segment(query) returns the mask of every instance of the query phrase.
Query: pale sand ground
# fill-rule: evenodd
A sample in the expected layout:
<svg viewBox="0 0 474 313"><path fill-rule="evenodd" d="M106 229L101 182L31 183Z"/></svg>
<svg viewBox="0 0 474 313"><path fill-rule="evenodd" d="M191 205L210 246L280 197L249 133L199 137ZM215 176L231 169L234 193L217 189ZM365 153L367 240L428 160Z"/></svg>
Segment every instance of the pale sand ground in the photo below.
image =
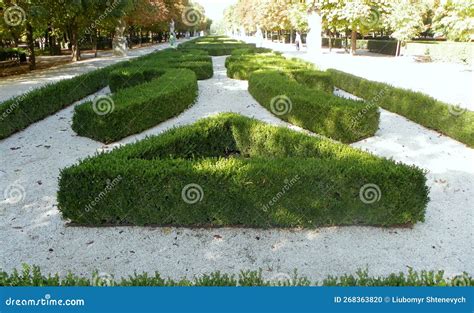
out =
<svg viewBox="0 0 474 313"><path fill-rule="evenodd" d="M9 271L23 263L40 265L45 272L57 272L64 274L70 270L78 274L89 275L94 269L120 277L131 274L135 271L159 272L173 278L189 277L214 271L237 273L241 270L262 269L266 278L285 277L297 269L299 273L313 280L319 280L326 276L355 272L358 268L369 268L371 273L379 275L406 270L410 266L416 269L445 269L449 275L466 271L473 274L473 227L474 170L473 166L474 150L460 143L408 121L404 118L382 110L380 129L374 137L353 145L408 164L415 164L427 170L431 201L428 205L425 222L417 224L413 229L384 229L368 227L337 227L303 230L202 229L133 227L93 228L67 227L56 207L57 180L60 169L76 163L80 159L108 148L95 141L77 136L70 128L73 110L72 106L0 142L0 191L19 188L24 199L16 204L9 204L8 199L1 202L0 244L1 248L0 267ZM246 81L232 80L226 77L223 56L214 59L215 75L212 79L199 82L199 98L196 104L184 113L141 134L124 139L119 143L128 143L179 125L189 124L200 118L220 112L236 112L274 124L287 125L262 107L248 94ZM99 93L108 93L107 88Z"/></svg>

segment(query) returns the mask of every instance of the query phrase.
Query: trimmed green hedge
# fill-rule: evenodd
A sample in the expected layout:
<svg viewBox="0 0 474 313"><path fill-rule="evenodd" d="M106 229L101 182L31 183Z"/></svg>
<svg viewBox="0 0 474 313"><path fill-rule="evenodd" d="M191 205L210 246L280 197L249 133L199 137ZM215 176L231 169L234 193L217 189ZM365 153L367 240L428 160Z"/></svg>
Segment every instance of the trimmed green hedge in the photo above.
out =
<svg viewBox="0 0 474 313"><path fill-rule="evenodd" d="M161 287L182 286L234 287L241 286L345 286L418 286L459 287L474 286L474 278L466 272L453 277L447 277L443 271L415 271L410 268L407 274L401 272L389 274L388 276L370 276L368 270L358 270L356 275L345 275L338 277L329 277L320 282L312 282L306 278L298 275L296 270L286 279L267 280L263 278L262 271L241 271L237 276L216 272L202 275L191 280L187 279L174 280L162 277L157 271L152 276L147 273L138 274L117 280L112 276L103 277L96 270L92 273L91 278L80 277L69 272L63 279L58 274L45 276L38 266L23 265L22 272L14 269L12 273L0 272L0 286L12 287L19 286L29 287L76 286L151 286Z"/></svg>
<svg viewBox="0 0 474 313"><path fill-rule="evenodd" d="M281 119L308 130L345 143L351 143L374 135L378 129L379 121L378 106L370 106L363 102L338 97L330 93L318 84L326 81L319 78L328 73L309 72L296 72L296 80L278 71L259 71L252 74L249 80L249 92L259 103ZM332 83L329 89L333 90ZM301 76L297 76L301 73L305 74Z"/></svg>
<svg viewBox="0 0 474 313"><path fill-rule="evenodd" d="M410 225L423 220L428 194L424 172L416 167L397 163L321 137L315 137L284 128L275 127L253 119L233 114L225 114L202 120L195 124L174 129L161 135L119 148L109 153L88 158L73 166L62 170L59 181L58 206L64 217L77 225L140 225L273 227L310 227L336 225L376 225L381 226ZM362 201L361 191L368 184L375 184L381 193L375 204Z"/></svg>
<svg viewBox="0 0 474 313"><path fill-rule="evenodd" d="M39 121L72 104L94 93L107 86L108 82L108 74L113 67L107 67L102 69L93 71L73 78L46 85L19 96L0 103L0 139L6 138L14 133L23 129L35 122Z"/></svg>
<svg viewBox="0 0 474 313"><path fill-rule="evenodd" d="M178 48L183 51L190 49L197 49L206 51L209 55L213 56L217 56L230 55L234 50L239 49L256 49L256 44L250 44L225 37L219 36L208 36L196 39L180 44Z"/></svg>
<svg viewBox="0 0 474 313"><path fill-rule="evenodd" d="M192 71L185 69L176 69L167 71L160 77L143 84L117 92L110 98L82 104L75 108L72 127L79 135L84 136L108 143L142 131L158 124L182 112L192 104L197 97L197 83L196 76ZM100 101L106 101L102 105L107 106L105 114L101 114Z"/></svg>
<svg viewBox="0 0 474 313"><path fill-rule="evenodd" d="M336 86L342 89L366 100L377 99L376 104L385 109L403 116L421 125L439 132L468 145L470 147L474 147L474 112L461 109L435 99L422 93L400 88L393 87L387 84L368 80L337 70L331 69L327 71L331 74Z"/></svg>
<svg viewBox="0 0 474 313"><path fill-rule="evenodd" d="M213 74L212 61L205 51L190 50L183 53L170 48L162 51L154 53L96 70L68 79L49 84L0 103L0 139L4 139L34 123L41 120L74 103L106 87L110 84L113 91L132 86L148 81L163 74L165 69L178 68L188 68L194 71L200 79L210 78ZM141 74L136 73L142 70Z"/></svg>
<svg viewBox="0 0 474 313"><path fill-rule="evenodd" d="M225 63L228 77L236 79L247 80L249 79L252 73L258 70L275 70L285 72L297 70L304 70L316 72L314 65L307 62L296 59L288 59L277 53L267 53L251 54L233 55L227 58ZM331 79L328 74L325 79L330 83Z"/></svg>
<svg viewBox="0 0 474 313"><path fill-rule="evenodd" d="M395 56L396 55L397 47L397 41L395 40L357 40L356 48L361 49L366 49L370 51L370 52Z"/></svg>
<svg viewBox="0 0 474 313"><path fill-rule="evenodd" d="M116 70L111 72L109 76L109 85L112 92L115 92L121 89L132 87L152 80L159 77L169 70L175 68L180 68L192 70L196 75L198 80L208 79L213 76L213 69L212 58L206 54L192 50L188 52L183 53L174 49L168 49L145 56L139 59L135 59Z"/></svg>

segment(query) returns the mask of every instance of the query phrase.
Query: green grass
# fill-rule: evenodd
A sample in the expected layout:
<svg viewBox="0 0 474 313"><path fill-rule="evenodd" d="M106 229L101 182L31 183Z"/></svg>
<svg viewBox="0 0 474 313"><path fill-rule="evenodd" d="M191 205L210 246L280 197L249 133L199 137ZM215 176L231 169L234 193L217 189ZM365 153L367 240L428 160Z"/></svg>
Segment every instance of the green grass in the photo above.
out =
<svg viewBox="0 0 474 313"><path fill-rule="evenodd" d="M412 121L428 128L439 132L463 143L470 147L474 147L474 112L467 110L463 110L446 103L442 102L422 93L400 88L397 88L384 83L372 81L337 70L331 69L328 71L331 75L336 86L363 99L371 101L376 101L376 105L405 117Z"/></svg>
<svg viewBox="0 0 474 313"><path fill-rule="evenodd" d="M111 276L103 277L95 270L90 277L80 277L69 272L65 277L61 277L57 274L53 275L44 275L38 266L23 265L21 272L15 270L10 274L0 271L0 286L12 287L17 286L51 287L58 286L66 287L71 286L120 286L124 287L135 286L153 286L160 287L183 286L232 287L241 286L245 287L258 286L341 286L345 287L356 286L406 286L455 287L474 286L474 279L467 273L448 278L443 271L422 271L418 272L410 269L407 274L401 272L390 274L386 276L370 276L368 270L358 270L356 275L344 275L337 277L330 276L321 282L312 282L308 279L301 276L295 271L286 279L265 279L261 271L242 271L237 275L215 272L190 279L185 278L177 280L165 278L158 271L151 275L147 273L137 274L118 280Z"/></svg>
<svg viewBox="0 0 474 313"><path fill-rule="evenodd" d="M146 83L122 90L114 94L108 99L89 102L80 105L75 108L72 127L79 135L95 139L105 143L109 143L145 130L179 114L193 104L197 97L198 87L195 73L186 69L167 70L162 76ZM101 101L105 109L101 111Z"/></svg>
<svg viewBox="0 0 474 313"><path fill-rule="evenodd" d="M59 209L65 218L79 225L158 225L191 226L237 226L266 228L273 227L311 227L337 225L376 225L381 226L410 225L423 220L428 194L424 172L416 167L399 164L324 138L313 137L284 128L280 128L238 115L225 114L212 118L204 119L193 125L177 128L160 135L117 149L110 153L89 158L61 171L58 196ZM360 192L368 184L376 184L382 193L378 202L372 204L361 201ZM184 201L182 193L190 184L197 184L202 190L193 204ZM110 188L113 181L118 181Z"/></svg>

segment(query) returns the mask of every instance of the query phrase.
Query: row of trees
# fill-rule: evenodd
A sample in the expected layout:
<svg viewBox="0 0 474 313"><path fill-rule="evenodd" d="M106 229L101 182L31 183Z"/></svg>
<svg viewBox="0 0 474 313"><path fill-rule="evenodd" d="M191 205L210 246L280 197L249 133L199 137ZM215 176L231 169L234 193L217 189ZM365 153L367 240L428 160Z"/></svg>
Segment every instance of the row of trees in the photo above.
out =
<svg viewBox="0 0 474 313"><path fill-rule="evenodd" d="M229 31L239 31L243 30L248 33L254 33L259 27L263 32L276 31L293 31L308 32L308 13L316 12L322 17L322 28L329 37L345 34L351 34L352 51L355 52L357 34L364 36L370 34L374 36L390 36L402 42L417 37L441 36L453 41L469 41L474 39L474 2L470 0L239 0L236 4L228 9L225 13L224 20L225 28Z"/></svg>
<svg viewBox="0 0 474 313"><path fill-rule="evenodd" d="M212 22L204 16L204 8L189 0L15 0L0 0L0 30L0 42L15 47L22 41L27 41L30 60L30 68L35 69L35 42L38 38L44 41L51 50L60 43L67 42L71 50L71 57L73 61L81 60L80 45L86 41L92 45L96 51L97 45L97 39L104 35L110 38L114 35L118 25L125 26L129 34L137 34L141 37L143 33L163 33L169 31L169 23L174 19L176 32L207 30Z"/></svg>

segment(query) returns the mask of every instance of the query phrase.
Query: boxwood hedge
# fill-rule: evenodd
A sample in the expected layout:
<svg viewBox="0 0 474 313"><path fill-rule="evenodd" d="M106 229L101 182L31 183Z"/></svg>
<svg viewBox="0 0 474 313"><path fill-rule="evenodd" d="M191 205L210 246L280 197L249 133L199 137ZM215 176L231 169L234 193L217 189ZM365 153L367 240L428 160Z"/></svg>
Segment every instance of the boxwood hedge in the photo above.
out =
<svg viewBox="0 0 474 313"><path fill-rule="evenodd" d="M318 86L319 82L326 82L318 79L325 74L319 74L315 71L296 71L293 77L277 71L258 71L251 75L249 81L249 91L259 103L281 119L308 130L345 143L351 143L374 135L378 129L379 121L378 106L368 106L364 101L356 101L335 96L326 89L332 89L332 85L322 83ZM314 87L327 90L320 90Z"/></svg>
<svg viewBox="0 0 474 313"><path fill-rule="evenodd" d="M253 44L248 44L244 42L231 39L227 37L217 36L208 36L206 37L198 38L194 40L188 41L184 43L180 44L179 49L185 51L191 49L196 49L203 50L207 52L212 56L217 56L230 55L234 50L239 49L255 49L257 45Z"/></svg>
<svg viewBox="0 0 474 313"><path fill-rule="evenodd" d="M107 86L108 82L108 74L113 67L102 68L76 77L49 84L8 100L0 104L0 139L6 138L12 134L25 128L33 123L43 119L68 106Z"/></svg>
<svg viewBox="0 0 474 313"><path fill-rule="evenodd" d="M184 53L173 49L167 49L146 56L139 59L136 59L111 72L109 76L109 85L112 93L122 89L138 85L163 75L167 71L174 68L183 68L193 70L199 80L208 79L213 76L213 71L212 58L203 52L195 51L188 51Z"/></svg>
<svg viewBox="0 0 474 313"><path fill-rule="evenodd" d="M84 136L108 143L142 131L158 124L184 111L194 102L197 96L197 82L195 73L186 69L175 69L166 71L161 77L134 87L122 90L105 99L88 102L75 107L72 127L79 135ZM107 107L104 109L99 107L102 105ZM99 114L102 112L107 114Z"/></svg>
<svg viewBox="0 0 474 313"><path fill-rule="evenodd" d="M275 127L253 119L233 114L225 114L201 120L195 124L174 129L160 135L89 158L61 171L59 183L58 206L64 217L77 225L142 225L270 227L308 227L338 225L376 225L381 226L410 225L423 220L428 194L424 172L416 167L397 163L322 137L311 136L284 128ZM370 186L377 193L375 201L366 201L366 190Z"/></svg>
<svg viewBox="0 0 474 313"><path fill-rule="evenodd" d="M156 271L153 276L147 273L135 274L119 280L112 277L105 279L95 270L90 277L83 277L75 275L70 272L62 278L57 274L44 275L38 266L24 265L21 271L14 269L11 274L4 271L0 272L0 286L12 287L17 286L32 286L36 287L57 286L65 287L70 286L154 286L158 287L183 286L203 286L214 287L259 286L385 286L432 286L447 287L454 286L459 287L474 286L474 279L466 272L456 276L446 276L444 271L415 271L410 268L407 274L403 273L393 273L386 276L370 276L368 270L358 270L356 275L344 275L337 277L330 276L321 282L312 282L306 278L298 275L297 270L287 279L265 279L260 271L242 271L237 275L231 275L218 272L201 275L192 279L186 279L174 280L164 277Z"/></svg>
<svg viewBox="0 0 474 313"><path fill-rule="evenodd" d="M33 90L29 92L0 103L0 139L6 138L16 132L21 130L34 123L45 118L66 107L96 92L110 84L113 91L129 86L133 86L157 77L164 73L164 69L179 68L187 68L193 70L200 79L211 78L213 74L211 57L204 51L196 50L190 50L183 53L170 48L162 51L154 53L86 73L72 78L59 81ZM142 74L146 79L143 81Z"/></svg>
<svg viewBox="0 0 474 313"><path fill-rule="evenodd" d="M334 86L331 75L326 72L318 71L312 64L294 59L288 59L278 54L262 52L258 54L246 53L238 54L228 57L226 61L227 72L229 77L249 80L249 91L258 102L282 119L309 130L346 143L354 142L374 135L378 128L379 122L379 116L378 107L367 104L361 101L355 101L338 97L333 94Z"/></svg>
<svg viewBox="0 0 474 313"><path fill-rule="evenodd" d="M439 132L468 145L470 147L474 147L474 112L462 109L440 101L422 93L395 87L383 83L372 81L337 70L332 69L328 70L331 75L336 86L359 97L366 99L377 99L377 105L387 110L401 115L421 125Z"/></svg>

